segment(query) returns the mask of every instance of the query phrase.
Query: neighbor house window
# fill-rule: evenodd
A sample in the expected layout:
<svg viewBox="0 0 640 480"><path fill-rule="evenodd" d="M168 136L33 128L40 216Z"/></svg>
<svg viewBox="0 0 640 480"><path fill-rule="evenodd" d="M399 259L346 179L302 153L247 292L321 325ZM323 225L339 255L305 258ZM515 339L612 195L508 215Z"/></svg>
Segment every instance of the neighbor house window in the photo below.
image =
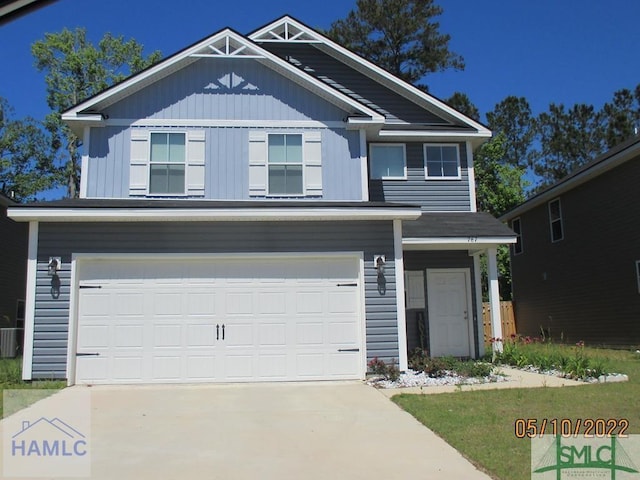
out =
<svg viewBox="0 0 640 480"><path fill-rule="evenodd" d="M551 238L552 242L556 242L563 239L563 224L561 206L559 198L549 202L548 206L549 210L549 218L550 224Z"/></svg>
<svg viewBox="0 0 640 480"><path fill-rule="evenodd" d="M151 133L151 144L149 193L161 195L181 194L185 193L185 133Z"/></svg>
<svg viewBox="0 0 640 480"><path fill-rule="evenodd" d="M516 235L516 242L513 246L513 252L515 256L523 252L522 235L521 222L520 218L514 218L511 225L512 229Z"/></svg>
<svg viewBox="0 0 640 480"><path fill-rule="evenodd" d="M268 194L273 195L304 195L303 180L303 139L302 134L268 134Z"/></svg>
<svg viewBox="0 0 640 480"><path fill-rule="evenodd" d="M451 179L449 178L459 179L461 175L460 171L459 152L458 145L446 144L424 144L425 174L426 178L433 179Z"/></svg>
<svg viewBox="0 0 640 480"><path fill-rule="evenodd" d="M402 180L407 178L406 161L406 150L404 144L372 144L370 147L370 175L371 179L398 179Z"/></svg>

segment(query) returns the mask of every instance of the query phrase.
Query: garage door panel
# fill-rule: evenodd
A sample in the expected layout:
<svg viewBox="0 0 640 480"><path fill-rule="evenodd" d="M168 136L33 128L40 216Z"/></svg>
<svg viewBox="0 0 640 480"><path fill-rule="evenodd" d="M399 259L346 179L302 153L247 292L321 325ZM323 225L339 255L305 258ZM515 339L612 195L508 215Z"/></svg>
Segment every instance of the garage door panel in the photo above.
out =
<svg viewBox="0 0 640 480"><path fill-rule="evenodd" d="M120 348L143 348L144 336L144 328L139 325L113 325L112 329L113 331L113 347L117 349Z"/></svg>
<svg viewBox="0 0 640 480"><path fill-rule="evenodd" d="M180 324L156 324L153 329L154 331L153 340L154 338L153 347L179 347L181 344L181 332L182 328Z"/></svg>
<svg viewBox="0 0 640 480"><path fill-rule="evenodd" d="M275 259L205 259L84 261L80 263L78 277L81 285L96 285L101 289L79 289L78 352L99 353L99 357L77 357L76 380L81 383L125 383L237 381L351 378L361 378L364 369L361 353L337 354L339 348L360 348L362 324L360 288L339 286L339 283L358 284L360 263L356 258L279 257Z"/></svg>
<svg viewBox="0 0 640 480"><path fill-rule="evenodd" d="M324 342L324 323L320 321L321 322L307 323L299 323L296 325L297 343L300 345L322 345Z"/></svg>

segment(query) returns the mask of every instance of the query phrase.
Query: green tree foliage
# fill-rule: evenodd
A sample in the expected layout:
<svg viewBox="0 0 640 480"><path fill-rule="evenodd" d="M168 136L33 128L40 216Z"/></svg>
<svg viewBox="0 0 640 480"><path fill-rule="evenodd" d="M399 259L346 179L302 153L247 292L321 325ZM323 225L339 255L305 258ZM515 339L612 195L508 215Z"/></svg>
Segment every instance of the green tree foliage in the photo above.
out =
<svg viewBox="0 0 640 480"><path fill-rule="evenodd" d="M534 118L530 105L524 97L508 96L496 105L493 110L487 113L487 121L489 128L496 134L501 133L505 136L503 161L514 166L525 167L530 164L533 145L536 132Z"/></svg>
<svg viewBox="0 0 640 480"><path fill-rule="evenodd" d="M350 11L346 18L334 22L326 33L332 39L406 81L415 85L426 74L452 68L461 70L465 67L462 57L449 50L450 35L440 33L440 24L433 19L442 14L443 9L431 0L357 0L355 10Z"/></svg>
<svg viewBox="0 0 640 480"><path fill-rule="evenodd" d="M633 91L626 89L622 89L614 92L612 101L603 106L602 113L605 124L605 130L604 135L607 148L611 148L634 135L640 126L640 83Z"/></svg>
<svg viewBox="0 0 640 480"><path fill-rule="evenodd" d="M38 192L54 187L58 178L57 171L53 162L54 155L51 146L51 140L38 122L30 118L19 120L13 119L13 110L5 99L0 96L0 190L17 201L33 200Z"/></svg>
<svg viewBox="0 0 640 480"><path fill-rule="evenodd" d="M456 110L470 118L476 121L480 121L480 113L477 107L474 105L466 94L461 92L455 92L451 97L445 100L447 104Z"/></svg>
<svg viewBox="0 0 640 480"><path fill-rule="evenodd" d="M77 136L65 125L61 122L61 113L91 96L158 61L162 56L156 51L145 58L142 52L144 47L132 39L125 41L122 36L115 37L108 33L94 46L87 38L85 29L79 27L73 31L66 29L59 33L48 33L43 40L35 42L31 47L37 69L46 74L47 102L53 112L47 117L46 125L57 140L58 145L65 148L65 164L64 175L69 197L75 197L79 194L80 175L79 148L80 142Z"/></svg>
<svg viewBox="0 0 640 480"><path fill-rule="evenodd" d="M605 149L603 119L602 114L595 110L593 106L584 104L577 104L568 109L561 104L551 103L547 112L542 112L536 119L536 129L539 140L539 147L533 154L533 167L535 174L541 177L540 188L549 185L564 177L596 156Z"/></svg>
<svg viewBox="0 0 640 480"><path fill-rule="evenodd" d="M524 178L525 167L514 166L506 161L507 141L505 133L501 131L493 138L478 148L474 155L474 166L475 170L477 210L490 213L496 217L500 216L521 203L525 200L525 189L528 184Z"/></svg>

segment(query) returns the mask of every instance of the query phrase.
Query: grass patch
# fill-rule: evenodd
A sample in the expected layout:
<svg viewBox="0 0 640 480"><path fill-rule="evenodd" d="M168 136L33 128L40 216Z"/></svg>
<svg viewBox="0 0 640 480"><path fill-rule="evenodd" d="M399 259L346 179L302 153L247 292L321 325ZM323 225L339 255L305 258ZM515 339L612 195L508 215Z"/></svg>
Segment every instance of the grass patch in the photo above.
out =
<svg viewBox="0 0 640 480"><path fill-rule="evenodd" d="M470 391L432 395L399 395L392 398L395 402L443 438L477 466L499 480L519 480L530 477L530 439L516 439L514 428L516 418L554 419L625 418L631 423L627 433L640 433L640 412L637 401L640 396L640 354L627 351L603 350L584 347L589 357L605 362L612 372L623 373L629 375L629 382L606 384L588 384L572 387Z"/></svg>
<svg viewBox="0 0 640 480"><path fill-rule="evenodd" d="M66 387L66 381L38 381L26 382L22 380L22 358L0 358L0 389L3 393L6 390L50 390L52 395L58 390ZM18 410L26 407L42 398L44 396L40 393L37 395L20 395L21 402L15 404L11 411L4 412L2 398L0 398L0 419L13 413Z"/></svg>

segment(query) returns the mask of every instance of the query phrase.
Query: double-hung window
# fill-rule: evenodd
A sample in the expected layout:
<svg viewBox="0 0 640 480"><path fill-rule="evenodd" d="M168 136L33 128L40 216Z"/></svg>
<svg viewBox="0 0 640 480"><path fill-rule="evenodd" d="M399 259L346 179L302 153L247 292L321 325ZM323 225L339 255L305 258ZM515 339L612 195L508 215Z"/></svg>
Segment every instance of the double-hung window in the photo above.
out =
<svg viewBox="0 0 640 480"><path fill-rule="evenodd" d="M548 202L549 218L550 223L551 241L553 242L557 242L563 239L563 225L562 212L561 208L560 199L556 199Z"/></svg>
<svg viewBox="0 0 640 480"><path fill-rule="evenodd" d="M295 196L304 194L303 171L303 138L302 134L268 134L268 195L286 195Z"/></svg>
<svg viewBox="0 0 640 480"><path fill-rule="evenodd" d="M157 133L153 132L150 138L151 142L150 153L149 173L150 177L149 182L149 194L156 195L166 195L185 194L185 176L186 164L185 133Z"/></svg>
<svg viewBox="0 0 640 480"><path fill-rule="evenodd" d="M458 145L454 144L424 144L425 176L428 179L461 179L460 169L459 150Z"/></svg>
<svg viewBox="0 0 640 480"><path fill-rule="evenodd" d="M396 179L403 180L407 178L406 155L406 149L404 144L370 144L370 175L371 179Z"/></svg>

